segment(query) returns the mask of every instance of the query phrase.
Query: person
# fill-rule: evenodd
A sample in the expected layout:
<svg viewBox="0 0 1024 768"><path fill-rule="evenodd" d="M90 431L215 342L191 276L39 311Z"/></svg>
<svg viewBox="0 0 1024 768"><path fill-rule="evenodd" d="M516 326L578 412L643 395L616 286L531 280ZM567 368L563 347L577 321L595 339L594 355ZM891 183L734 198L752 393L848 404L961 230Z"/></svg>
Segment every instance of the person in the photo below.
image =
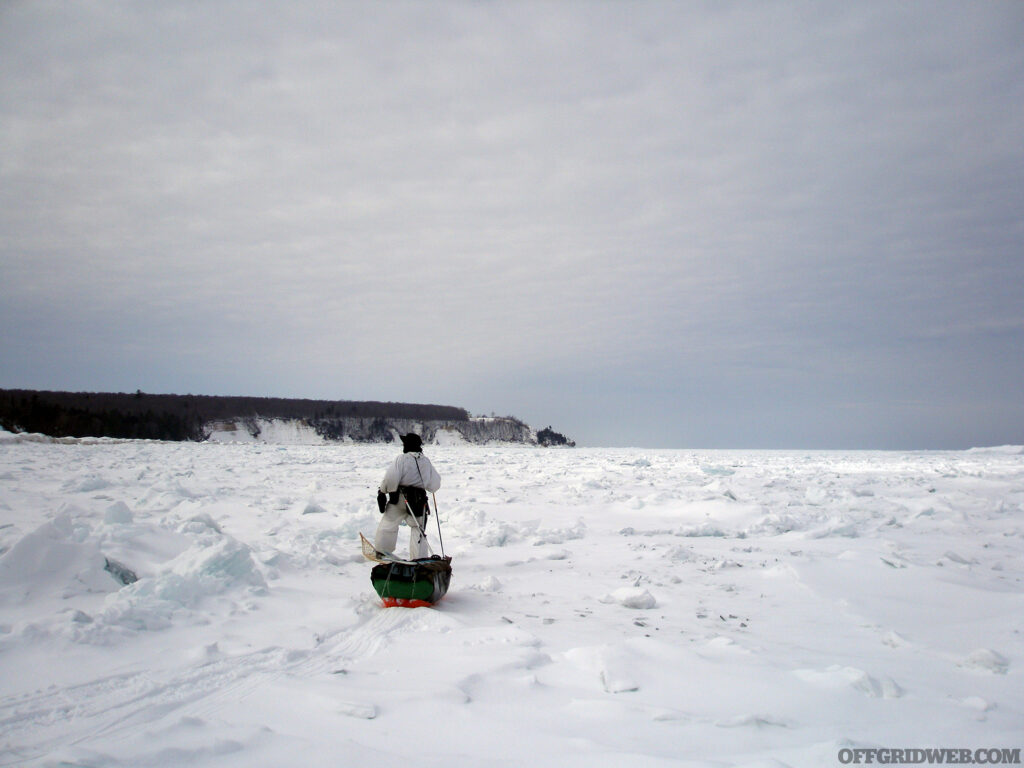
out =
<svg viewBox="0 0 1024 768"><path fill-rule="evenodd" d="M409 560L429 557L430 553L426 537L426 522L429 511L427 492L435 492L441 486L441 479L430 461L422 453L422 441L419 435L410 433L401 437L404 452L397 457L387 469L378 491L378 504L382 517L375 535L374 547L379 551L393 553L397 543L399 528L404 522L410 529Z"/></svg>

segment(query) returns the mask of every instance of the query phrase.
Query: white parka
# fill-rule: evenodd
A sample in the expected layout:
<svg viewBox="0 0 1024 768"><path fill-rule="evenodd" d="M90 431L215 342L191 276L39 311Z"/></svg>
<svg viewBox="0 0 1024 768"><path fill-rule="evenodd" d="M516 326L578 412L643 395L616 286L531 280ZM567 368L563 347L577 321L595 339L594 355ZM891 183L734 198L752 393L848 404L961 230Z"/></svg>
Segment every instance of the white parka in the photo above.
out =
<svg viewBox="0 0 1024 768"><path fill-rule="evenodd" d="M398 490L399 486L411 486L422 487L429 492L435 492L440 488L441 479L429 460L420 451L400 454L388 468L380 486L380 490L385 493L390 493Z"/></svg>

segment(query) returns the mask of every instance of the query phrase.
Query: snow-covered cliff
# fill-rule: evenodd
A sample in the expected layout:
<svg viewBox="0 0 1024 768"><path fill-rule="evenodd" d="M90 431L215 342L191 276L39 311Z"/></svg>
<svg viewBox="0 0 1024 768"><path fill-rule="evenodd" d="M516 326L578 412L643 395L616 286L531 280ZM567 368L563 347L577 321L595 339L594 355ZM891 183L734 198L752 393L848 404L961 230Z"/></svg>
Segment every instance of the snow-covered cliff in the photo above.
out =
<svg viewBox="0 0 1024 768"><path fill-rule="evenodd" d="M286 419L254 417L212 421L204 425L205 439L216 442L262 442L274 444L306 445L336 442L398 442L399 435L414 432L421 435L425 444L448 444L459 443L484 444L496 442L539 445L537 432L528 425L513 418L474 418L453 421L386 418L366 418L336 417L317 419Z"/></svg>

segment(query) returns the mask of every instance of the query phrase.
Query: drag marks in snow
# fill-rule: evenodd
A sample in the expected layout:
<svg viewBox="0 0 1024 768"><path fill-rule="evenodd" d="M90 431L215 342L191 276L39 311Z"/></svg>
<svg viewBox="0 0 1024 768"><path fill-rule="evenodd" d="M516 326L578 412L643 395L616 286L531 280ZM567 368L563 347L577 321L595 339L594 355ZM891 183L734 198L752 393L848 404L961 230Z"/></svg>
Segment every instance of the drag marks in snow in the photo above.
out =
<svg viewBox="0 0 1024 768"><path fill-rule="evenodd" d="M193 666L156 668L97 679L84 684L7 698L0 706L0 730L9 741L22 742L16 761L38 757L59 747L65 749L83 744L116 742L121 736L166 722L191 723L196 728L222 717L251 699L259 700L278 688L282 680L307 680L331 676L342 680L360 660L372 657L395 636L450 623L438 614L395 609L373 611L359 624L322 640L320 647L311 650L270 647L253 652L225 656L214 646L208 647ZM332 707L337 714L356 719L373 719L379 710L371 700L348 700L333 698ZM198 757L210 751L205 747L196 752Z"/></svg>
<svg viewBox="0 0 1024 768"><path fill-rule="evenodd" d="M287 667L287 655L275 648L241 656L207 662L187 669L153 669L99 678L90 682L45 692L7 698L0 705L0 727L7 741L22 744L16 754L22 759L42 756L55 747L73 747L86 742L110 739L118 734L134 731L167 718L170 714L184 712L209 714L243 700L260 685L265 674L281 674Z"/></svg>

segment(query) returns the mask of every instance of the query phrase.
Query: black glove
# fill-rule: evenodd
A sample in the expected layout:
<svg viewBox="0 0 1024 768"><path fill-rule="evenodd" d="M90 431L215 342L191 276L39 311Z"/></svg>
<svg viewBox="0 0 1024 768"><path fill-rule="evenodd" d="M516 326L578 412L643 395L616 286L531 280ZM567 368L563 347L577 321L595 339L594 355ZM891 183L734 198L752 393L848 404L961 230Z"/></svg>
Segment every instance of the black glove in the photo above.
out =
<svg viewBox="0 0 1024 768"><path fill-rule="evenodd" d="M387 503L387 496L382 492L378 490L377 499L377 503L380 513L383 514Z"/></svg>

